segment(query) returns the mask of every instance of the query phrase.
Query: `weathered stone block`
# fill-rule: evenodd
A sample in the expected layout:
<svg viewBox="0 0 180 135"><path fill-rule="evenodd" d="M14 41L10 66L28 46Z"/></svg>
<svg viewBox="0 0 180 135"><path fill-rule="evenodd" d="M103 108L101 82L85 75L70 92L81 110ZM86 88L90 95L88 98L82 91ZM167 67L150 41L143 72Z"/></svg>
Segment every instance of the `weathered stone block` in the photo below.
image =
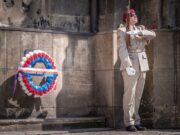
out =
<svg viewBox="0 0 180 135"><path fill-rule="evenodd" d="M163 69L159 70L155 70L153 74L153 76L154 80L153 78L154 83L153 81L154 87L154 92L155 106L157 106L158 104L158 106L166 104L171 105L175 104L174 103L174 73L172 69Z"/></svg>
<svg viewBox="0 0 180 135"><path fill-rule="evenodd" d="M16 125L9 125L5 126L0 126L0 131L16 131L17 128Z"/></svg>
<svg viewBox="0 0 180 135"><path fill-rule="evenodd" d="M93 71L87 71L89 70L85 71L80 71L71 70L67 71L63 71L63 82L66 84L85 85L89 86L87 85L93 85L94 77L93 79L94 75L93 77Z"/></svg>
<svg viewBox="0 0 180 135"><path fill-rule="evenodd" d="M89 16L85 16L79 15L80 16L65 15L53 14L51 18L52 18L52 27L53 29L57 29L63 31L81 32L86 32L90 31L90 18Z"/></svg>
<svg viewBox="0 0 180 135"><path fill-rule="evenodd" d="M18 9L20 9L20 8L22 9L21 5L22 7L22 4L20 0L15 1L17 2L7 1L2 1L0 7L0 12L1 10L0 15L1 25L7 25L20 26L23 22L25 18L25 17L22 11Z"/></svg>
<svg viewBox="0 0 180 135"><path fill-rule="evenodd" d="M4 98L6 97L4 97L5 93L5 73L2 73L4 72L0 70L0 108L4 108L0 110L4 110L5 102ZM1 116L1 111L0 114Z"/></svg>
<svg viewBox="0 0 180 135"><path fill-rule="evenodd" d="M20 39L21 33L19 32L15 32L9 31L11 32L6 32L6 38L7 54L7 68L12 69L17 69L19 65L20 61Z"/></svg>
<svg viewBox="0 0 180 135"><path fill-rule="evenodd" d="M108 127L115 127L115 122L114 124L115 120L114 122L115 119L114 110L115 112L114 107L104 106L98 106L97 109L97 115L100 116L105 116L106 120L107 120L106 125Z"/></svg>
<svg viewBox="0 0 180 135"><path fill-rule="evenodd" d="M92 89L92 85L86 85L70 84L68 83L64 85L67 87L63 87L56 99L57 105L57 107L68 107L66 106L73 107L79 107L92 106L93 104L93 100L94 100L93 96L93 92L91 91Z"/></svg>
<svg viewBox="0 0 180 135"><path fill-rule="evenodd" d="M140 108L139 113L140 111L141 116L145 118L145 117L147 118L152 117L154 104L154 93L153 89L154 89L153 79L154 79L153 73L154 72L150 71L146 73L146 77L144 89L141 101Z"/></svg>
<svg viewBox="0 0 180 135"><path fill-rule="evenodd" d="M174 94L176 94L175 97L175 104L178 106L180 106L180 98L179 100L180 94L180 90L179 92L180 86L179 82L180 78L180 69L177 69L177 74L175 75L176 79L177 79L175 83L176 87L176 91L175 89ZM180 112L179 111L179 113L180 113Z"/></svg>
<svg viewBox="0 0 180 135"><path fill-rule="evenodd" d="M47 116L45 117L46 119L51 118L57 118L57 108L55 107L50 108L52 107L43 107L43 110L46 111L47 111ZM54 100L54 102L55 102L55 101ZM44 104L43 103L43 105L44 105Z"/></svg>
<svg viewBox="0 0 180 135"><path fill-rule="evenodd" d="M7 51L6 53L6 48L7 48L5 43L6 37L6 33L4 31L0 31L0 53L1 51L0 56L0 68L6 68L7 64L6 66L6 61L7 57L6 59L7 56L6 55Z"/></svg>
<svg viewBox="0 0 180 135"><path fill-rule="evenodd" d="M44 51L51 57L52 57L52 58L54 62L53 55L53 47L41 47L43 48L39 47L38 49Z"/></svg>
<svg viewBox="0 0 180 135"><path fill-rule="evenodd" d="M91 46L88 46L87 38L82 38L78 39L78 37L71 37L69 41L69 42L66 52L66 57L64 61L63 66L66 69L71 69L73 68L75 70L91 70L93 67L93 58Z"/></svg>
<svg viewBox="0 0 180 135"><path fill-rule="evenodd" d="M5 81L6 69L1 69L0 67L0 87L2 87Z"/></svg>
<svg viewBox="0 0 180 135"><path fill-rule="evenodd" d="M114 12L115 8L116 4L115 6L115 2L114 0L112 1L108 0L106 1L100 0L98 6L99 4L99 18L98 22L99 26L99 31L106 31L114 29L114 23L115 25L114 21L115 23L114 18L114 14L115 14ZM121 5L120 3L119 5Z"/></svg>
<svg viewBox="0 0 180 135"><path fill-rule="evenodd" d="M161 3L160 2L155 0L150 0L152 1L141 2L141 4L137 4L137 8L140 8L140 11L138 12L138 16L141 17L140 22L140 24L144 24L146 26L150 28L156 28L160 25L160 21L161 21L159 17L160 17L159 7ZM147 11L147 7L148 5L148 9ZM147 17L148 15L148 19ZM152 12L149 12L150 11Z"/></svg>
<svg viewBox="0 0 180 135"><path fill-rule="evenodd" d="M42 124L41 123L39 124L17 124L16 127L17 129L15 130L20 131L32 131L37 130L35 131L40 130L42 130Z"/></svg>
<svg viewBox="0 0 180 135"><path fill-rule="evenodd" d="M47 94L43 95L41 98L41 103L44 108L48 108L46 107L51 108L56 107L56 96L54 92L57 90L52 90Z"/></svg>
<svg viewBox="0 0 180 135"><path fill-rule="evenodd" d="M124 121L123 114L123 110L122 106L118 106L113 108L114 110L113 109L114 113L114 128L124 128Z"/></svg>
<svg viewBox="0 0 180 135"><path fill-rule="evenodd" d="M38 38L38 45L39 49L43 49L44 47L48 48L52 48L53 43L52 45L53 38L52 33L39 33L37 34ZM48 49L51 50L53 49Z"/></svg>
<svg viewBox="0 0 180 135"><path fill-rule="evenodd" d="M114 99L113 101L114 94L113 91L114 86L113 81L113 71L111 70L103 70L101 71L95 71L95 88L96 100L95 105L98 106L113 106L114 102L113 104Z"/></svg>
<svg viewBox="0 0 180 135"><path fill-rule="evenodd" d="M36 33L32 32L22 32L21 35L21 40L20 38L21 42L20 40L21 46L21 57L25 56L24 55L24 51L27 49L37 49L38 47L38 35Z"/></svg>
<svg viewBox="0 0 180 135"><path fill-rule="evenodd" d="M13 92L13 85L14 81L13 83L14 79L15 76L14 75L16 74L17 70L7 70L4 83L5 88L4 86L5 90L4 88L5 93L4 94L6 95L4 95L6 99L6 100L10 98L12 96Z"/></svg>
<svg viewBox="0 0 180 135"><path fill-rule="evenodd" d="M54 51L55 53L54 58L60 70L64 69L69 70L69 69L80 70L92 70L93 66L93 63L92 46L89 46L87 38L79 38L79 36L68 37L64 35L62 36L59 35L59 36L54 35L53 45Z"/></svg>
<svg viewBox="0 0 180 135"><path fill-rule="evenodd" d="M88 11L89 5L89 1L87 0L76 0L78 1L71 0L67 1L61 0L51 0L52 2L52 12L56 14L71 14L69 15L76 14L80 14L89 15L89 9Z"/></svg>
<svg viewBox="0 0 180 135"><path fill-rule="evenodd" d="M163 105L159 106L156 106L154 109L154 113L153 118L154 128L171 128L175 127L176 124L175 119L175 107L170 105Z"/></svg>
<svg viewBox="0 0 180 135"><path fill-rule="evenodd" d="M57 117L81 117L88 116L86 117L90 116L94 116L96 115L96 111L94 110L97 110L93 107L87 107L89 106L84 107L86 106L82 107L71 107L67 106L62 108L60 107L61 108L57 108ZM76 105L75 103L74 105Z"/></svg>
<svg viewBox="0 0 180 135"><path fill-rule="evenodd" d="M73 71L63 71L60 77L61 81L62 85L60 86L58 86L56 94L56 106L58 111L57 114L59 116L67 115L70 116L76 116L76 113L79 117L81 115L85 115L89 114L90 108L86 110L80 109L80 110L77 108L84 108L95 105L94 104L94 98L93 87L94 89L93 80L92 71L77 71L71 70ZM58 109L58 108L62 108L63 109Z"/></svg>
<svg viewBox="0 0 180 135"><path fill-rule="evenodd" d="M95 69L97 70L112 69L113 67L113 51L112 42L113 44L112 37L112 33L101 33L103 34L98 34L95 39Z"/></svg>
<svg viewBox="0 0 180 135"><path fill-rule="evenodd" d="M99 25L99 31L102 31L100 32L105 31L111 31L113 29L117 29L115 28L114 27L114 21L113 23L114 18L114 14L109 13L105 13L107 14L101 15L99 17L99 23L98 21Z"/></svg>
<svg viewBox="0 0 180 135"><path fill-rule="evenodd" d="M114 87L113 94L114 92L113 96L114 94L113 101L115 103L113 103L115 107L122 107L123 103L123 97L124 89L123 84L124 86L123 81L122 74L120 70L119 69L115 69L114 72L114 76L113 74L114 78L113 83Z"/></svg>
<svg viewBox="0 0 180 135"><path fill-rule="evenodd" d="M90 30L90 23L89 10L90 4L87 0L83 0L73 1L73 0L66 2L67 1L57 0L53 0L52 3L52 23L52 27L60 30L82 32L86 32ZM69 4L70 3L72 4Z"/></svg>
<svg viewBox="0 0 180 135"><path fill-rule="evenodd" d="M67 55L66 55L68 44L69 46L69 39L68 35L62 34L53 34L53 58L57 66L57 69L61 71L64 64L65 59L67 59Z"/></svg>
<svg viewBox="0 0 180 135"><path fill-rule="evenodd" d="M158 31L156 32L157 36L154 40L153 45L154 43L154 63L153 67L154 69L165 68L169 68L173 69L174 67L174 60L173 43L173 33L169 31L161 32L162 31ZM167 38L164 38L165 37Z"/></svg>

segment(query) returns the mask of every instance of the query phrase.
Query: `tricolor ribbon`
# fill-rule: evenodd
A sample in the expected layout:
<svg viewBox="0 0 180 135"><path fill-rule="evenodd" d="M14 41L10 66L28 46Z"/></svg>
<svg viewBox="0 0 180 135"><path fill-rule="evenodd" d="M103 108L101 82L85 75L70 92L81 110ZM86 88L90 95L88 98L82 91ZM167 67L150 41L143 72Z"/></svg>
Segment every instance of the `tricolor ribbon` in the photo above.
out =
<svg viewBox="0 0 180 135"><path fill-rule="evenodd" d="M15 76L13 87L13 97L15 94L17 82L17 80L19 76L19 74L25 75L36 76L49 77L53 77L58 75L58 71L55 69L48 69L34 68L20 67L18 70L18 71ZM54 89L56 89L56 85L57 85L56 83Z"/></svg>

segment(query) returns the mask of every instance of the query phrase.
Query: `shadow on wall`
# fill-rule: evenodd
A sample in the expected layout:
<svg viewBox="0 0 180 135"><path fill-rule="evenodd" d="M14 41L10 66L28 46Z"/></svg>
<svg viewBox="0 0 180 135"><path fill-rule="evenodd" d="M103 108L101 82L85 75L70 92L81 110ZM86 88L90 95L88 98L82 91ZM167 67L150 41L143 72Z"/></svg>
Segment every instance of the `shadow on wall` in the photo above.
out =
<svg viewBox="0 0 180 135"><path fill-rule="evenodd" d="M69 39L67 47L65 48L64 49L65 56L63 61L61 64L62 69L59 70L62 71L62 76L61 80L62 86L60 90L58 90L59 92L56 98L56 111L57 117L69 117L78 116L77 112L79 111L75 109L77 105L76 106L75 96L75 92L74 95L71 95L71 91L72 92L77 88L73 88L71 87L72 85L73 75L74 67L73 67L75 63L74 64L75 50L77 43L78 45L77 41L71 41L74 39L70 38L72 39ZM74 103L74 105L72 104ZM73 101L74 99L74 102Z"/></svg>
<svg viewBox="0 0 180 135"><path fill-rule="evenodd" d="M114 98L115 112L114 117L115 117L114 121L115 119L115 128L120 128L124 127L123 118L123 99L124 87L122 75L120 69L120 60L118 55L118 58L114 66L114 70L115 68L114 73Z"/></svg>
<svg viewBox="0 0 180 135"><path fill-rule="evenodd" d="M59 52L56 56L57 59L57 56L60 60L61 65L60 66L57 62L58 68L58 69L61 73L58 82L62 82L60 83L57 84L62 85L58 90L58 94L56 98L56 111L57 117L83 117L96 116L94 115L93 96L93 72L88 65L92 66L90 61L92 60L92 48L93 47L88 44L88 38L79 36L71 36L66 40L68 40L66 46L64 42L64 48L59 48L62 52L57 51ZM78 41L82 41L84 43L82 43Z"/></svg>
<svg viewBox="0 0 180 135"><path fill-rule="evenodd" d="M70 83L67 75L64 74L64 72L65 72L63 68L67 66L65 61L69 61L67 60L68 50L70 49L69 45L70 46L69 40L68 38L68 43L66 47L65 49L64 47L64 56L61 60L60 64L61 64L63 65L59 65L59 63L56 64L60 66L58 67L62 69L57 69L62 72L60 80L57 81L62 83L61 84L57 83L61 86L58 90L59 91L56 98L56 116L57 118L62 117L68 117L73 114L70 113L70 111L64 110L70 108L70 107L71 106L67 105L70 101L71 103L71 99L68 99L68 87L64 87L67 85L67 86L71 84ZM73 47L72 49L74 50L75 45L71 46ZM73 51L71 52L74 57L74 51Z"/></svg>
<svg viewBox="0 0 180 135"><path fill-rule="evenodd" d="M41 112L40 114L41 108L41 100L39 97L37 98L32 97L34 96L29 96L25 94L20 85L18 81L17 82L16 91L14 97L12 93L13 91L13 87L14 77L16 76L12 76L6 80L0 87L0 119L22 119L30 117L34 115L36 116L33 116L39 118L43 116L43 117L47 115L44 111L43 113ZM35 109L35 114L33 113L34 111Z"/></svg>

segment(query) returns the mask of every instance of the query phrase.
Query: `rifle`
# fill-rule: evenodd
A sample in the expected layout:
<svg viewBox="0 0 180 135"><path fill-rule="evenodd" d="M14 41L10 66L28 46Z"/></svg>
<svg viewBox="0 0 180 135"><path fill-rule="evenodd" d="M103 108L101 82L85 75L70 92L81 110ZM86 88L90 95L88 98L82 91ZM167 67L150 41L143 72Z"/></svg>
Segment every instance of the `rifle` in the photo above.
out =
<svg viewBox="0 0 180 135"><path fill-rule="evenodd" d="M129 31L130 31L130 8L131 0L129 0L129 3L127 7L127 14L128 12L127 20L126 25L127 23L126 30ZM127 48L129 48L131 44L130 39L130 35L128 34L126 34L126 42Z"/></svg>

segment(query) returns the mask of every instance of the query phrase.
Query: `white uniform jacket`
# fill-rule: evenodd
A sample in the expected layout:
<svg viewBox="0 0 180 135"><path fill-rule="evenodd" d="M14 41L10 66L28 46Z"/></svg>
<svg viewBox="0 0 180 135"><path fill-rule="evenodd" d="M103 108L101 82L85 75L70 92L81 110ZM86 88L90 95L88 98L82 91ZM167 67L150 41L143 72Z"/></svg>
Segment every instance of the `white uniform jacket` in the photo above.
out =
<svg viewBox="0 0 180 135"><path fill-rule="evenodd" d="M145 50L145 45L147 44L147 40L151 40L152 39L156 36L155 32L151 31L141 27L137 27L135 26L130 28L132 29L136 29L140 30L140 36L138 35L131 35L130 37L130 41L131 45L127 48L126 41L126 27L122 25L118 28L117 34L118 34L119 54L119 56L121 61L120 70L124 70L126 67L131 66L137 71L148 71L149 69L149 67L147 57Z"/></svg>

